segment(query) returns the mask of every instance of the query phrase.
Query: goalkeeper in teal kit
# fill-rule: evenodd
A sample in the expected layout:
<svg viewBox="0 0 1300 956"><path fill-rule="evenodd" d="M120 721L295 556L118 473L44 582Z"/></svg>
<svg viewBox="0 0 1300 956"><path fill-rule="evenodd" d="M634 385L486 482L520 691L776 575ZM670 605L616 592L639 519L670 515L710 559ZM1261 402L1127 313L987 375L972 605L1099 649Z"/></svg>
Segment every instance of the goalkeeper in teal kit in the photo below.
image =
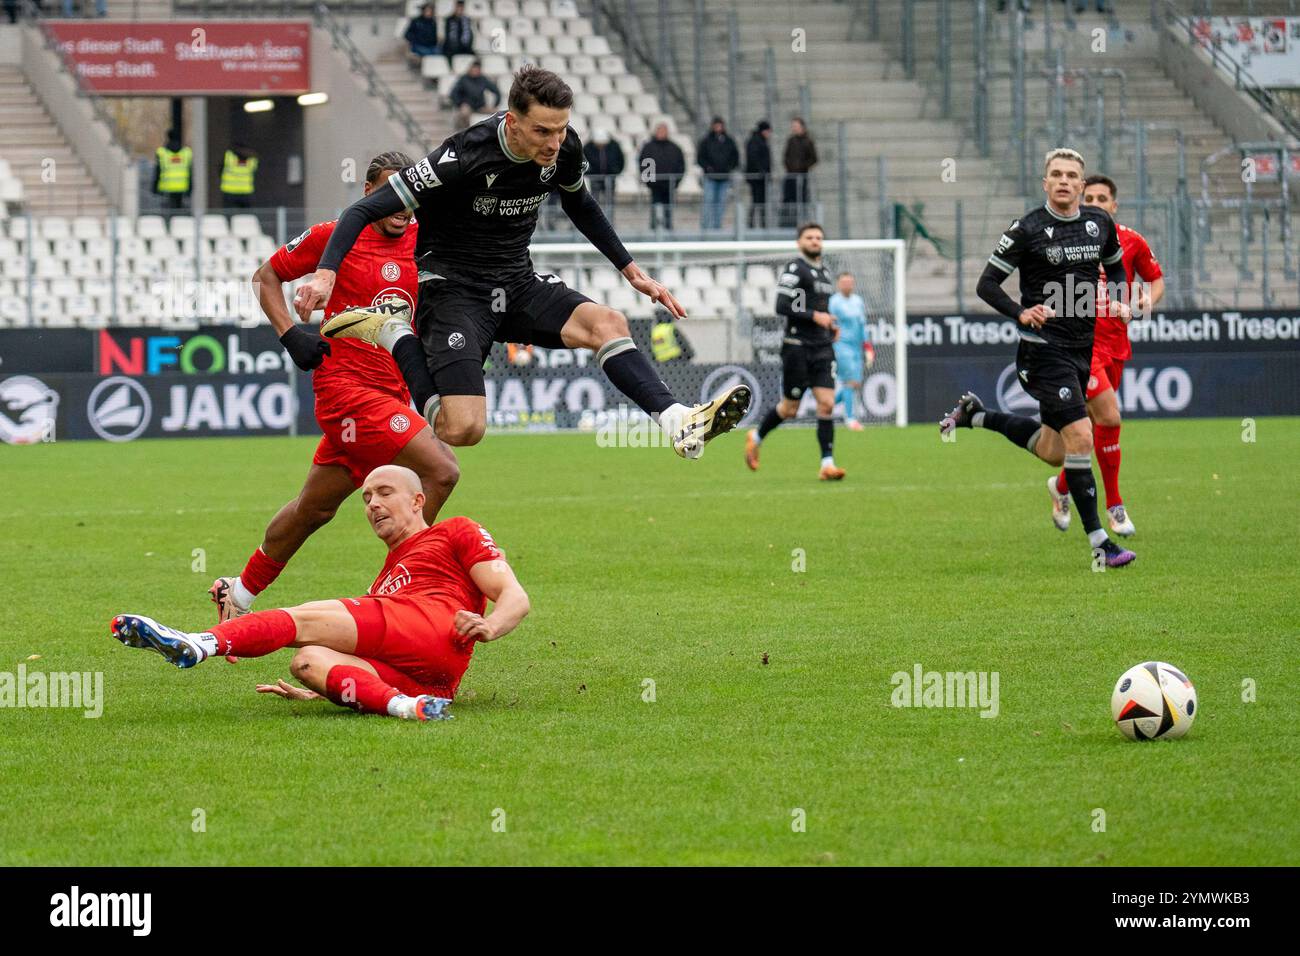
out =
<svg viewBox="0 0 1300 956"><path fill-rule="evenodd" d="M855 401L861 390L864 378L864 366L869 366L874 360L874 350L868 338L866 307L863 298L855 292L855 279L850 273L844 272L837 277L837 292L830 297L828 307L837 322L839 333L834 345L836 386L836 402L843 405L846 426L852 430L860 430L862 426L855 413Z"/></svg>

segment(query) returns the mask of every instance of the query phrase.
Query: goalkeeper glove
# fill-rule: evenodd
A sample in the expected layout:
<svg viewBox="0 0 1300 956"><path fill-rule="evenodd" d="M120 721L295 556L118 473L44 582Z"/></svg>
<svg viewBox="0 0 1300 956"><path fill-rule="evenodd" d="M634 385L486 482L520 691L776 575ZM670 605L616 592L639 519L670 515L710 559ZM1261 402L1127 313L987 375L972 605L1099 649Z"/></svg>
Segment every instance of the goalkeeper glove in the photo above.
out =
<svg viewBox="0 0 1300 956"><path fill-rule="evenodd" d="M305 371L311 371L319 366L326 355L330 354L330 344L316 333L308 331L299 325L292 325L280 338L280 342L298 367Z"/></svg>

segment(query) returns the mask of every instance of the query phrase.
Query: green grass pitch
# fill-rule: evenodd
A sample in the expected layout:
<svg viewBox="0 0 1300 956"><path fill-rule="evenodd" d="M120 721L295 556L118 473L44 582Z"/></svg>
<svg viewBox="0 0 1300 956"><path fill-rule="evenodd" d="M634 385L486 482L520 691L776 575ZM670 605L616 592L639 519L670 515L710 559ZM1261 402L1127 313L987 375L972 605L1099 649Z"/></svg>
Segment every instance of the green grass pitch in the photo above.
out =
<svg viewBox="0 0 1300 956"><path fill-rule="evenodd" d="M497 536L533 599L534 612L514 634L477 652L450 722L422 725L256 695L253 684L287 675L291 650L231 666L217 659L185 673L108 638L111 614L136 610L193 630L213 620L205 589L216 574L236 574L275 509L298 490L314 442L309 439L208 439L0 447L5 502L0 503L0 670L102 671L105 707L99 720L65 709L0 709L0 864L993 864L1048 865L1295 864L1300 854L1295 808L1300 712L1297 679L1300 419L1259 419L1253 443L1237 420L1138 421L1124 428L1124 490L1138 529L1135 567L1094 574L1078 520L1066 536L1051 527L1044 484L1049 470L992 433L961 432L955 444L941 444L933 426L837 433L837 458L850 472L843 484L817 483L815 435L808 429L782 429L769 438L759 474L744 469L739 435L715 441L700 462L680 462L666 449L601 449L591 435L494 436L461 454L463 479L443 515L470 514ZM259 601L264 608L364 592L383 559L355 497ZM1173 662L1195 681L1201 706L1190 736L1177 742L1127 743L1110 722L1109 695L1120 672L1148 658ZM999 672L999 712L891 707L891 674L924 670Z"/></svg>

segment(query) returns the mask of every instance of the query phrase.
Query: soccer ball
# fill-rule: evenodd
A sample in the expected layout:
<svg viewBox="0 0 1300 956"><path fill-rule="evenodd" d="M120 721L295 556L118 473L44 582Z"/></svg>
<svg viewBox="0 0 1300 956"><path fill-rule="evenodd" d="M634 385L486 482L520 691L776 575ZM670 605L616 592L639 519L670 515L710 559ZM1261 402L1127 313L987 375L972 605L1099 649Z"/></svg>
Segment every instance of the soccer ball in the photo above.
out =
<svg viewBox="0 0 1300 956"><path fill-rule="evenodd" d="M1197 703L1196 691L1187 676L1171 665L1163 662L1145 662L1131 668L1121 676L1114 689L1111 703L1112 715L1120 731L1130 740L1171 739L1185 735L1193 724Z"/></svg>

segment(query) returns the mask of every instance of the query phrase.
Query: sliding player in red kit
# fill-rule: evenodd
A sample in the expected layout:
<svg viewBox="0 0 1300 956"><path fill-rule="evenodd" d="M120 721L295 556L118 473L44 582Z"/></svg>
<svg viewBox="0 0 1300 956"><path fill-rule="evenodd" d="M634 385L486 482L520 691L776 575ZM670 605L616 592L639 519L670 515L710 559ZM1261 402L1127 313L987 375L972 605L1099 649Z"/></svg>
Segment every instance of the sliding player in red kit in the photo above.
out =
<svg viewBox="0 0 1300 956"><path fill-rule="evenodd" d="M1136 533L1121 496L1118 482L1121 458L1119 438L1121 421L1117 392L1121 384L1123 368L1132 353L1126 322L1111 315L1105 295L1105 272L1101 269L1090 374L1086 396L1088 412L1094 427L1094 449L1104 486L1110 526L1115 534L1127 537ZM1140 278L1143 284L1132 300L1137 304L1134 313L1145 317L1164 294L1163 273L1146 240L1139 232L1116 222L1117 233L1122 248L1125 271L1135 285ZM1093 175L1086 178L1082 204L1100 207L1115 217L1117 209L1117 190L1114 182L1104 175ZM1065 532L1070 524L1070 498L1064 470L1048 481L1048 489L1052 499L1052 517L1057 528Z"/></svg>
<svg viewBox="0 0 1300 956"><path fill-rule="evenodd" d="M423 516L425 501L419 476L405 467L389 465L375 469L364 481L362 492L369 524L389 550L386 562L365 596L308 603L290 609L254 612L198 632L184 632L137 614L118 614L111 623L111 635L126 646L154 650L179 668L189 668L217 654L259 658L285 647L298 648L289 668L307 690L283 682L259 685L256 690L299 701L324 696L337 704L368 713L423 720L450 718L447 711L478 642L491 642L511 632L530 611L529 599L490 534L473 520L458 516L429 527Z"/></svg>
<svg viewBox="0 0 1300 956"><path fill-rule="evenodd" d="M315 416L323 434L301 493L279 510L266 530L262 546L253 553L238 577L219 577L209 589L221 622L249 611L256 596L269 586L310 535L330 521L338 508L374 468L391 462L409 467L420 476L426 501L425 518L432 522L460 476L454 454L410 408L410 394L389 352L352 338L327 342L317 333L295 323L285 302L282 283L313 273L336 223L316 224L275 252L253 277L260 304L298 368L314 371ZM417 293L417 271L414 260L417 227L408 211L372 223L346 257L325 310L326 318L356 306L374 307L392 299L410 309ZM366 173L365 194L382 186L390 175L412 163L403 152L376 155Z"/></svg>

